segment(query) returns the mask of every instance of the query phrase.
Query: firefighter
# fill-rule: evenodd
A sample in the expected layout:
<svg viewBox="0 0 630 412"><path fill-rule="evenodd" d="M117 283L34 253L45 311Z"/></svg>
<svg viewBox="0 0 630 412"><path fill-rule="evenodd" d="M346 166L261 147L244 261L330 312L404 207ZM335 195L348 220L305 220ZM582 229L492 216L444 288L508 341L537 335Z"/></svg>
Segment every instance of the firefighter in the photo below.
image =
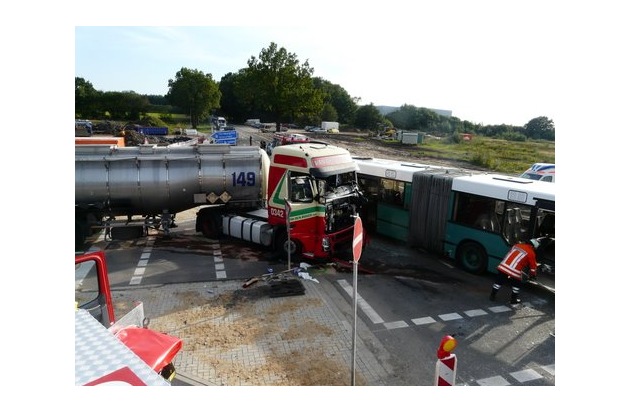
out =
<svg viewBox="0 0 630 412"><path fill-rule="evenodd" d="M517 304L522 301L519 297L520 289L520 284L536 278L538 263L536 259L536 250L540 245L540 241L535 238L513 245L498 266L498 273L495 282L492 287L490 298L491 301L495 301L497 293L506 281L512 287L510 304Z"/></svg>

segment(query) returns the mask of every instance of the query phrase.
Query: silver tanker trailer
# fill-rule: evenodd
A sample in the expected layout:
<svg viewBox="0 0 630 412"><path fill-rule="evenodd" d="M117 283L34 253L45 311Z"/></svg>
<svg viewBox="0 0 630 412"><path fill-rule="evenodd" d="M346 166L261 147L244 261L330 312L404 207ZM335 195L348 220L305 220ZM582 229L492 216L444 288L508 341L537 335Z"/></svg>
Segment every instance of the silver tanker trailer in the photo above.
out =
<svg viewBox="0 0 630 412"><path fill-rule="evenodd" d="M351 241L354 219L365 199L358 189L356 175L357 165L345 149L320 143L303 144L275 148L271 161L266 152L258 147L209 144L164 147L148 144L132 147L122 147L98 145L75 145L75 237L77 250L82 248L87 237L96 230L105 230L106 239L129 239L146 235L151 228L169 233L177 213L199 206L205 206L198 211L196 229L212 239L224 234L308 257L325 257L331 255L343 243ZM287 239L287 222L291 225L291 237Z"/></svg>

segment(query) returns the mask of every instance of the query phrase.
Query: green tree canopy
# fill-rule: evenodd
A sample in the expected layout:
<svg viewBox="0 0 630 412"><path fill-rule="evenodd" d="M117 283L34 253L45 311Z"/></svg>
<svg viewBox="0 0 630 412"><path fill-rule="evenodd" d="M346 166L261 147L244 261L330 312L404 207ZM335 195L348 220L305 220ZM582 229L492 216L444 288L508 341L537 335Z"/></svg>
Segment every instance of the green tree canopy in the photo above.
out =
<svg viewBox="0 0 630 412"><path fill-rule="evenodd" d="M231 119L231 122L243 122L248 118L256 117L255 115L247 104L241 100L239 94L237 93L238 83L243 76L241 72L237 73L230 72L224 75L221 79L219 85L219 89L221 93L220 106L220 113L226 117Z"/></svg>
<svg viewBox="0 0 630 412"><path fill-rule="evenodd" d="M271 115L276 123L278 131L280 122L292 122L298 118L320 113L323 106L323 99L322 92L314 87L312 76L313 70L307 61L301 64L294 53L290 53L283 47L279 48L273 41L269 47L261 51L258 58L252 56L247 62L248 67L242 70L243 76L237 84L237 92L241 100L254 110Z"/></svg>
<svg viewBox="0 0 630 412"><path fill-rule="evenodd" d="M321 89L324 94L324 103L330 105L334 108L336 117L332 118L329 114L324 111L322 114L322 118L326 120L338 121L342 124L353 124L355 115L358 107L356 100L351 97L344 88L320 77L316 77L314 80L315 87Z"/></svg>
<svg viewBox="0 0 630 412"><path fill-rule="evenodd" d="M377 131L379 127L383 122L383 117L373 103L362 106L357 109L355 122L356 126L362 129L369 129L367 130Z"/></svg>
<svg viewBox="0 0 630 412"><path fill-rule="evenodd" d="M142 115L146 113L149 106L149 102L147 97L136 93L132 91L118 92L113 92L112 91L102 93L101 101L102 105L106 108L109 113L109 117L112 119L133 121L139 119Z"/></svg>
<svg viewBox="0 0 630 412"><path fill-rule="evenodd" d="M200 120L209 116L212 110L219 107L221 95L218 84L213 79L211 74L205 74L201 71L185 68L183 68L176 73L175 79L169 79L168 84L169 90L166 96L168 101L173 105L181 107L185 112L190 114L192 127L195 128L199 125Z"/></svg>
<svg viewBox="0 0 630 412"><path fill-rule="evenodd" d="M544 116L540 116L530 120L524 127L524 133L528 138L535 139L539 139L555 141L555 128L554 124L552 120Z"/></svg>
<svg viewBox="0 0 630 412"><path fill-rule="evenodd" d="M79 118L85 118L98 117L103 114L100 105L100 97L101 93L95 89L91 83L80 77L75 77L75 115Z"/></svg>

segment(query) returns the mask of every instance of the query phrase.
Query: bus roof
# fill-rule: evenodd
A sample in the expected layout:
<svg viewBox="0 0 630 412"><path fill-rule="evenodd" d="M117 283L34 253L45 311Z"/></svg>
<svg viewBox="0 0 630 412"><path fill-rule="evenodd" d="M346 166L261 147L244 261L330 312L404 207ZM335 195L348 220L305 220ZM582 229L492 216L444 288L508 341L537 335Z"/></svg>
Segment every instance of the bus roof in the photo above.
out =
<svg viewBox="0 0 630 412"><path fill-rule="evenodd" d="M555 185L539 181L517 177L495 174L476 174L478 175L456 177L453 180L452 190L486 196L498 199L508 200L531 205L535 204L537 199L542 199L555 202Z"/></svg>
<svg viewBox="0 0 630 412"><path fill-rule="evenodd" d="M425 164L403 162L396 160L374 158L352 157L360 168L358 173L378 177L407 182L412 182L414 174L420 171L438 171L459 170L454 168L436 166Z"/></svg>

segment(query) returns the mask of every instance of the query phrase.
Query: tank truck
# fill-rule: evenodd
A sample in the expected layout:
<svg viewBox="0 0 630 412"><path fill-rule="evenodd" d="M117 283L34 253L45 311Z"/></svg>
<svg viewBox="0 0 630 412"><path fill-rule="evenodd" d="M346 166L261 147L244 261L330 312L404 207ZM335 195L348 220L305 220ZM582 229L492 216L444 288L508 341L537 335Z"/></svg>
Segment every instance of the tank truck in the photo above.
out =
<svg viewBox="0 0 630 412"><path fill-rule="evenodd" d="M147 144L131 147L75 145L75 237L77 250L82 248L87 237L96 230L102 230L113 239L129 239L145 235L151 227L167 234L174 225L176 213L198 207L195 229L206 237L216 239L224 235L256 243L277 251L303 258L332 258L337 252L351 247L355 217L366 200L357 184L357 165L347 150L320 142L281 146L274 149L270 158L265 151L257 147L208 144L174 147L163 147Z"/></svg>

